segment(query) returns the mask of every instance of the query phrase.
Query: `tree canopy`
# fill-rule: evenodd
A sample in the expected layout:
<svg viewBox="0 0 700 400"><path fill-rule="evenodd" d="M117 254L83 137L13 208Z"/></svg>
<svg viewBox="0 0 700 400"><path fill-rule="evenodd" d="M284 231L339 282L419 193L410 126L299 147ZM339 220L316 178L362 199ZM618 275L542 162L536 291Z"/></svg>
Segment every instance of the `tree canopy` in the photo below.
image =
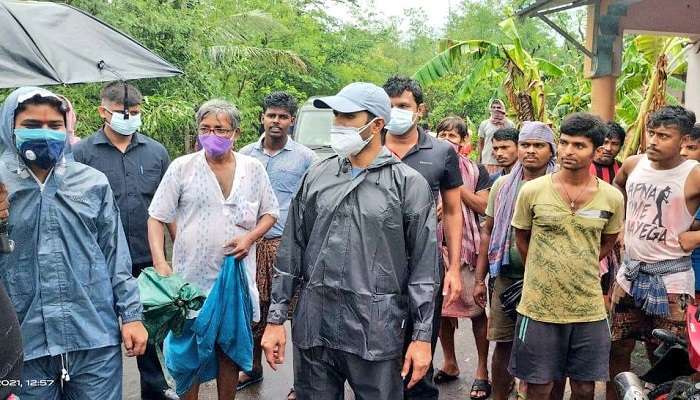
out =
<svg viewBox="0 0 700 400"><path fill-rule="evenodd" d="M135 82L145 95L143 131L163 143L174 157L184 152L186 138L192 136L195 109L211 97L231 100L242 112L242 135L240 145L253 141L258 135L262 98L271 91L284 90L295 96L301 104L310 96L330 95L352 81L367 81L381 85L393 74L419 77L424 87L429 114L424 122L432 126L445 116L458 115L477 123L487 115L487 103L494 97L506 99L537 73L538 91L531 93L536 113L555 119L569 112L583 110L589 106L589 83L583 79L583 55L541 23L533 20L520 20L503 25L528 0L466 0L454 5L442 31L430 26L423 8L407 9L401 17L387 18L374 12L372 6L352 0L66 0L65 2L88 12L131 36L184 71L184 75L174 78L144 80ZM53 88L72 99L79 117L76 134L87 137L102 124L97 113L99 84L85 84ZM556 21L574 36L583 39L584 10L555 14ZM450 66L427 79L419 72L449 48L465 57L448 59ZM351 10L352 22L337 19L328 12L328 4L340 4ZM514 66L523 73L524 81L507 81L507 71Z"/></svg>

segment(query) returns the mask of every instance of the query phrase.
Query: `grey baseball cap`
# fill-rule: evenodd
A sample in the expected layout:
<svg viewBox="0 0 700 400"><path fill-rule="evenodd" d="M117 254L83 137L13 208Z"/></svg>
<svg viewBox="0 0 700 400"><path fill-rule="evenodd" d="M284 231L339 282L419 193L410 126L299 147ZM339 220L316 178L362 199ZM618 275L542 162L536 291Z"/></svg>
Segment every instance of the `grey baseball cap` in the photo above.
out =
<svg viewBox="0 0 700 400"><path fill-rule="evenodd" d="M391 105L390 98L382 88L371 83L359 82L355 82L345 86L337 95L318 98L313 103L316 108L324 108L333 110L342 113L352 113L362 111L367 111L383 119L385 124L389 123L391 112Z"/></svg>

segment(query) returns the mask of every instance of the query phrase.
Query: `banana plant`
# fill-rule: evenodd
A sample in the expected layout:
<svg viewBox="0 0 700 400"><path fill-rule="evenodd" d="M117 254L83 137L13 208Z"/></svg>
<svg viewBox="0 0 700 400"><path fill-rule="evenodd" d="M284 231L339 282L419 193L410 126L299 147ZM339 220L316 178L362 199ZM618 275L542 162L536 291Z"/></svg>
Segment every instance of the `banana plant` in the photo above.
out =
<svg viewBox="0 0 700 400"><path fill-rule="evenodd" d="M685 84L673 75L679 75L687 71L687 63L685 59L685 49L689 42L686 38L675 37L667 38L655 36L639 35L628 41L626 48L623 54L623 64L622 73L617 83L617 95L618 103L616 112L620 120L628 126L628 133L624 149L617 158L623 160L629 156L645 150L646 125L649 115L666 104L678 104L677 99L667 93L667 87L682 88Z"/></svg>
<svg viewBox="0 0 700 400"><path fill-rule="evenodd" d="M441 79L450 74L464 72L465 74L458 91L458 96L464 98L480 88L480 83L489 78L500 77L509 105L515 112L515 118L519 121L537 120L549 122L546 110L546 91L543 75L554 77L562 76L563 70L558 66L546 60L534 57L524 48L513 19L509 17L498 25L508 42L498 43L482 40L473 40L457 41L446 39L439 42L439 53L416 71L413 77L424 85Z"/></svg>

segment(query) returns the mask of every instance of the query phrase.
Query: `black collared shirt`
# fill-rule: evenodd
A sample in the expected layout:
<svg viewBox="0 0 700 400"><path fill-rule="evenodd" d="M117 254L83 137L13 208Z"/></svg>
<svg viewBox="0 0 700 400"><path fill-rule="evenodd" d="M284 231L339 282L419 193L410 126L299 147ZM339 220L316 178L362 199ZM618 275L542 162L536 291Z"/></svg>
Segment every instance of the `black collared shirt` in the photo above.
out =
<svg viewBox="0 0 700 400"><path fill-rule="evenodd" d="M170 159L167 151L163 145L151 138L139 133L134 134L131 142L124 153L115 147L108 139L102 129L73 146L73 154L76 161L92 167L104 173L108 179L118 205L122 222L127 239L133 264L143 264L152 262L147 236L148 207L157 188L170 163Z"/></svg>
<svg viewBox="0 0 700 400"><path fill-rule="evenodd" d="M446 190L462 186L463 182L460 171L458 155L450 144L433 137L425 133L423 129L418 127L418 143L400 160L420 173L427 181L431 188L433 195L436 200L438 195L441 190Z"/></svg>

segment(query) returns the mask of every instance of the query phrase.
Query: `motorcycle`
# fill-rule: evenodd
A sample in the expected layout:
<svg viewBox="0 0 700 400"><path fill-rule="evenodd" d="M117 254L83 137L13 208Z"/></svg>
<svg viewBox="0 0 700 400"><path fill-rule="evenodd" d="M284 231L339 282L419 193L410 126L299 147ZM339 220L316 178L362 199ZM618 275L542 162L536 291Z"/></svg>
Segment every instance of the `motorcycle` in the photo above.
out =
<svg viewBox="0 0 700 400"><path fill-rule="evenodd" d="M653 353L659 359L645 374L640 377L631 372L622 372L614 378L618 399L623 400L668 400L677 399L700 400L700 383L694 383L690 376L700 370L700 325L698 321L697 306L689 305L686 314L688 338L682 338L665 329L656 329L651 333L660 343ZM646 394L645 383L656 385Z"/></svg>

